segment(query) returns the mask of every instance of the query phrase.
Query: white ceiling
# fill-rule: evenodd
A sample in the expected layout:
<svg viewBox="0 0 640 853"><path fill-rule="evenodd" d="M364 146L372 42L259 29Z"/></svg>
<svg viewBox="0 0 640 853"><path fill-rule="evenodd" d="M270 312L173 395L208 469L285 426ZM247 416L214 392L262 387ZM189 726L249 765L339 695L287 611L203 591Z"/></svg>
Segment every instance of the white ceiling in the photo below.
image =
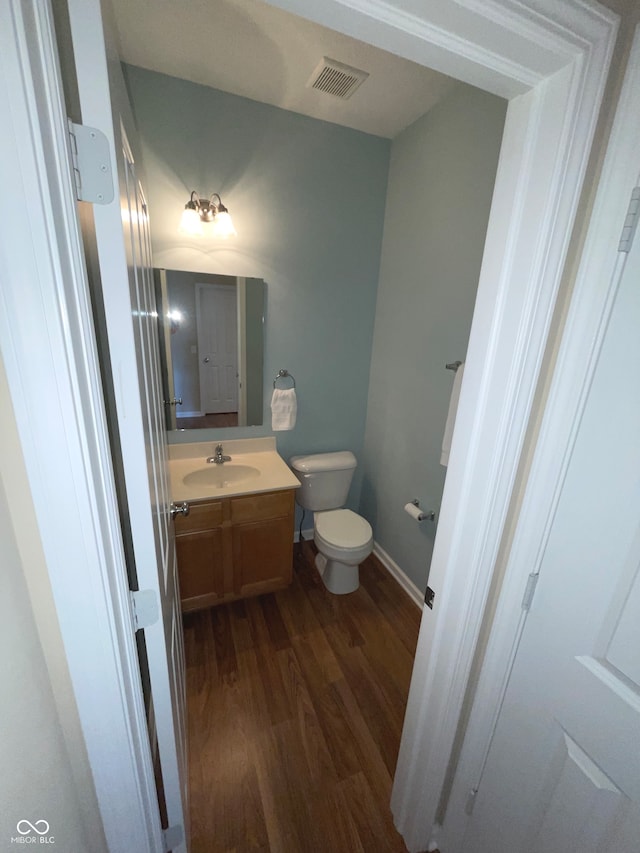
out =
<svg viewBox="0 0 640 853"><path fill-rule="evenodd" d="M443 98L457 84L450 78L402 58L255 0L112 0L120 38L122 59L128 63L206 85L241 96L387 138L393 138ZM309 77L324 56L369 72L370 76L349 100L345 101L306 87Z"/></svg>

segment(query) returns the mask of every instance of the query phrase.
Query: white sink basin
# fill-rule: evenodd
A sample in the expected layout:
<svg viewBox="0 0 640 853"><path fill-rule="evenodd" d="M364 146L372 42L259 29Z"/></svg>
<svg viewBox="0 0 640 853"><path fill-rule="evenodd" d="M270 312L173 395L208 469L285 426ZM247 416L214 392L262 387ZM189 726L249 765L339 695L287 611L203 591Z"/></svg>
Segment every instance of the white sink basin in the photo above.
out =
<svg viewBox="0 0 640 853"><path fill-rule="evenodd" d="M275 438L270 436L256 439L230 439L223 442L223 452L232 457L231 461L220 464L206 462L216 447L211 441L169 446L169 465L172 501L177 502L199 501L288 489L300 488L300 482L276 451Z"/></svg>
<svg viewBox="0 0 640 853"><path fill-rule="evenodd" d="M248 465L230 463L218 464L212 463L187 473L182 479L185 486L206 486L221 489L233 485L247 483L256 478L260 477L261 473L259 469Z"/></svg>

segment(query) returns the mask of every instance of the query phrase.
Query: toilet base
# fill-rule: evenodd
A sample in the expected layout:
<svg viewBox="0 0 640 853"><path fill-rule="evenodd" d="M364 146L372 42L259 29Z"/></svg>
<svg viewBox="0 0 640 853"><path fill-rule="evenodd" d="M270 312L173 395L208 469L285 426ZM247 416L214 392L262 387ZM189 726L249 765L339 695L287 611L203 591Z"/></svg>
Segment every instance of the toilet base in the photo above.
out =
<svg viewBox="0 0 640 853"><path fill-rule="evenodd" d="M315 564L326 588L333 594L347 594L353 592L359 588L359 565L350 565L334 560L328 559L325 555L318 553L315 558Z"/></svg>

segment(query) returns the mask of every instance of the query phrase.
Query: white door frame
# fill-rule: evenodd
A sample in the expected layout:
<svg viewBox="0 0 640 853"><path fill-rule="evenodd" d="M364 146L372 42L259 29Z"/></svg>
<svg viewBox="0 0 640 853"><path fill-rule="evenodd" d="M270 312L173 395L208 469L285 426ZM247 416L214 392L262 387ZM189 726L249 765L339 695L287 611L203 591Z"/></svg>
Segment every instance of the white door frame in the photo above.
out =
<svg viewBox="0 0 640 853"><path fill-rule="evenodd" d="M271 0L276 5L510 98L461 397L430 579L436 593L435 607L423 619L393 799L394 816L411 850L428 840L455 733L531 408L616 31L616 16L591 2L537 0L535 12L511 0L428 0L415 15L410 0L327 0L310 8L307 0ZM64 155L65 137L46 0L10 0L2 11L15 17L4 26L2 66L13 83L2 95L2 116L17 138L6 132L0 142L0 154L33 193L24 198L16 179L13 193L2 191L2 211L13 241L3 243L3 266L11 272L2 292L2 347L76 695L111 850L159 850L154 805L149 799L148 756L142 739L144 712L136 692L129 604L123 584L120 545L93 336L86 298L83 264ZM74 512L81 493L82 545L90 538L95 555L78 566L79 542L54 535L69 521L59 504L69 491ZM94 678L85 666L89 645L77 629L83 623L91 633L101 624L104 645L94 663ZM34 415L44 402L60 411L60 427ZM41 23L25 29L20 18L27 7L34 7ZM31 84L44 56L48 75L39 74L41 97ZM82 583L84 619L79 619L76 597ZM77 575L65 562L72 544ZM25 251L34 265L33 275L25 276ZM140 822L120 819L139 809ZM14 34L20 50L4 50ZM132 841L134 827L145 839Z"/></svg>
<svg viewBox="0 0 640 853"><path fill-rule="evenodd" d="M0 135L0 262L2 270L0 294L0 344L60 628L109 851L158 853L164 849L140 676L122 540L82 242L71 175L68 132L51 12L48 0L8 0L0 5L0 111L4 131Z"/></svg>
<svg viewBox="0 0 640 853"><path fill-rule="evenodd" d="M410 850L424 850L430 839L458 725L530 415L616 32L617 16L592 2L538 0L534 11L509 0L462 0L453 4L431 0L418 4L403 0L327 0L310 8L306 0L269 0L276 5L508 98L509 102L458 411L429 579L435 594L434 610L424 610L391 803L397 826Z"/></svg>
<svg viewBox="0 0 640 853"><path fill-rule="evenodd" d="M632 188L640 183L640 28L637 28L607 150L566 322L566 329L560 349L527 485L486 652L442 830L438 837L443 853L459 850L468 818L464 810L469 793L479 785L526 618L521 605L529 573L537 574L540 570L600 351L627 257L619 248L622 229L626 219ZM594 518L597 514L598 496L594 494ZM620 364L620 371L631 366Z"/></svg>
<svg viewBox="0 0 640 853"><path fill-rule="evenodd" d="M237 314L238 390L238 426L247 426L247 346L246 323L246 277L236 277Z"/></svg>

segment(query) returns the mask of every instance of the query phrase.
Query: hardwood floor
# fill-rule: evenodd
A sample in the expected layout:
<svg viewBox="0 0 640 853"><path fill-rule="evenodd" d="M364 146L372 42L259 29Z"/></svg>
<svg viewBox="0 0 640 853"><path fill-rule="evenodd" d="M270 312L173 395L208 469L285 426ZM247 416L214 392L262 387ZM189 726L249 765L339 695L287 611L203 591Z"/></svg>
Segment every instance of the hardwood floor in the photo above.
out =
<svg viewBox="0 0 640 853"><path fill-rule="evenodd" d="M221 428L224 427L233 427L238 426L238 412L228 412L230 413L206 414L201 416L189 417L177 417L177 429Z"/></svg>
<svg viewBox="0 0 640 853"><path fill-rule="evenodd" d="M313 567L314 545L304 542L294 548L294 583L285 591L184 615L187 674L192 853L243 853L250 850L278 853L406 853L405 845L393 826L389 802L421 613L372 555L361 567L361 589L347 596L329 595Z"/></svg>

